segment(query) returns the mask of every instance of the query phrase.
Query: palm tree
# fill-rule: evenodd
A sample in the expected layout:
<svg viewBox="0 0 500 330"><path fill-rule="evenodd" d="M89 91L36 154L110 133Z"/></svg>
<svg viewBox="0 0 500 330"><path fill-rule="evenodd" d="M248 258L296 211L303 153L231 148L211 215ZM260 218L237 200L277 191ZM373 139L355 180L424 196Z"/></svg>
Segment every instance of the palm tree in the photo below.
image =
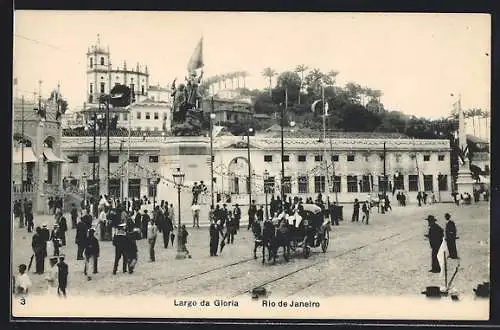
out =
<svg viewBox="0 0 500 330"><path fill-rule="evenodd" d="M309 69L306 65L303 64L297 65L294 71L301 74L301 80L300 87L298 97L298 103L300 106L301 102L300 100L302 88L304 80L304 73Z"/></svg>
<svg viewBox="0 0 500 330"><path fill-rule="evenodd" d="M273 68L267 67L263 70L262 74L263 76L268 78L269 80L269 94L271 98L272 96L272 77L278 74L277 73Z"/></svg>
<svg viewBox="0 0 500 330"><path fill-rule="evenodd" d="M231 82L231 89L235 90L234 89L234 79L237 77L236 72L232 72L228 74L229 78Z"/></svg>
<svg viewBox="0 0 500 330"><path fill-rule="evenodd" d="M334 85L336 81L336 77L339 73L339 72L334 70L330 70L325 76L331 79L331 85Z"/></svg>

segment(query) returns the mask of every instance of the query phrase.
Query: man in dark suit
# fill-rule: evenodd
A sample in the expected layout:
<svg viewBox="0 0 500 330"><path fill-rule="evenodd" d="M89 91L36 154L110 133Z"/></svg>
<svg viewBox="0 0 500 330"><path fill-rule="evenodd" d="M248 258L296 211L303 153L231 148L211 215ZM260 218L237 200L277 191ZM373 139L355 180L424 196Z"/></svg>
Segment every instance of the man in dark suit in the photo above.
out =
<svg viewBox="0 0 500 330"><path fill-rule="evenodd" d="M60 256L58 264L57 263L58 269L58 295L62 295L61 294L65 297L66 297L66 293L68 274L68 266L64 261L64 256Z"/></svg>
<svg viewBox="0 0 500 330"><path fill-rule="evenodd" d="M76 228L78 215L78 211L76 206L73 202L71 212L70 211L71 216L71 221L72 227L70 228L74 229ZM83 210L83 207L82 208Z"/></svg>
<svg viewBox="0 0 500 330"><path fill-rule="evenodd" d="M352 222L358 222L359 220L359 211L360 205L358 200L357 197L354 201L353 212L352 218Z"/></svg>
<svg viewBox="0 0 500 330"><path fill-rule="evenodd" d="M61 246L66 246L66 233L68 229L67 225L67 221L63 214L61 210L59 210L56 222L58 224L61 236L62 243Z"/></svg>
<svg viewBox="0 0 500 330"><path fill-rule="evenodd" d="M252 203L249 208L248 213L249 217L249 221L248 225L247 230L251 230L249 229L252 228L253 224L254 223L257 211L257 206L256 208L255 200L252 200Z"/></svg>
<svg viewBox="0 0 500 330"><path fill-rule="evenodd" d="M448 258L455 259L459 259L457 253L456 242L457 236L457 232L455 223L451 219L451 217L449 213L445 213L445 218L447 221L445 228L445 237L449 254Z"/></svg>
<svg viewBox="0 0 500 330"><path fill-rule="evenodd" d="M98 273L98 261L100 249L99 243L97 239L94 235L95 231L92 227L88 231L86 242L84 248L85 261L84 270L84 275L88 275L87 271L89 267L90 262L91 258L93 262L93 274ZM86 277L90 280L92 278L89 276Z"/></svg>
<svg viewBox="0 0 500 330"><path fill-rule="evenodd" d="M44 272L44 267L45 257L47 256L46 243L43 238L41 233L41 229L40 227L36 227L35 232L32 239L32 246L36 262L35 274L43 274Z"/></svg>
<svg viewBox="0 0 500 330"><path fill-rule="evenodd" d="M437 273L441 273L441 268L437 256L443 239L444 233L443 229L435 222L437 221L433 215L429 215L426 219L424 219L428 221L428 234L424 235L429 239L429 241L431 248L431 260L432 268L428 272Z"/></svg>
<svg viewBox="0 0 500 330"><path fill-rule="evenodd" d="M85 248L88 231L91 227L85 219L86 215L87 216L91 217L88 210L85 210L87 214L83 217L81 219L77 224L75 240L75 244L76 243L78 248L77 251L77 260L84 260L83 253Z"/></svg>
<svg viewBox="0 0 500 330"><path fill-rule="evenodd" d="M117 231L113 238L112 244L115 248L115 256L113 270L113 275L117 275L116 274L120 258L122 258L123 264L123 273L127 273L127 266L128 262L127 257L128 239L126 235L125 224L120 224L117 229Z"/></svg>

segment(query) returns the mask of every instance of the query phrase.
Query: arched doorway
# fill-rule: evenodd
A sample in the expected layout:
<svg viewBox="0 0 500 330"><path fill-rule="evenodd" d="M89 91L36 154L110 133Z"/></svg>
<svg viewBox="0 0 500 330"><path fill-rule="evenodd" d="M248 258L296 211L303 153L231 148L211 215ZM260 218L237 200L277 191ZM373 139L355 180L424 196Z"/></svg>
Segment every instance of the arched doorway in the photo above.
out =
<svg viewBox="0 0 500 330"><path fill-rule="evenodd" d="M229 189L232 194L248 194L250 190L249 180L248 176L249 170L249 163L247 158L243 157L234 157L230 162L228 166L229 184Z"/></svg>

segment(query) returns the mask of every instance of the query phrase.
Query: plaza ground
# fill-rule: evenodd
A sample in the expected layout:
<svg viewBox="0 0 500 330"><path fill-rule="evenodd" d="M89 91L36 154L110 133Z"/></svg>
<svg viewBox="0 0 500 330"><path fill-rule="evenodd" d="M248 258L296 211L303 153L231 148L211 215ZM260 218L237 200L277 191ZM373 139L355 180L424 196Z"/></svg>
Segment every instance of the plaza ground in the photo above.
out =
<svg viewBox="0 0 500 330"><path fill-rule="evenodd" d="M192 259L175 260L175 245L164 250L160 233L156 245L156 263L149 262L147 240L138 240L139 260L134 274L121 274L121 261L117 275L112 275L114 249L111 242L101 242L101 255L99 259L99 273L94 275L90 282L83 274L83 261L76 261L75 229L67 232L67 246L62 248L69 266L68 294L74 296L154 295L173 296L219 296L233 298L249 295L248 291L257 286L264 285L271 296L305 296L324 297L348 295L394 296L421 295L421 291L430 285L444 285L444 278L439 274L430 274L430 246L424 235L427 231L427 222L423 219L429 214L435 215L443 229L445 224L444 213L449 212L457 225L459 239L457 245L460 261L460 269L452 285L463 295L473 295L473 290L478 284L489 280L489 237L490 233L489 204L483 202L468 206L456 206L452 204L438 204L422 207L394 207L392 212L385 215L374 213L369 225L351 222L352 205L344 206L344 219L339 226L332 227L330 245L326 253L322 253L320 248L314 249L312 255L306 260L299 252L287 263L280 257L276 264L262 264L259 249L257 261L253 257L253 235L246 228L246 220L242 221L242 227L236 236L234 245L227 245L219 256L210 258L208 246L209 237L208 228L190 229L191 218L183 214L189 232L188 247L192 255ZM13 273L20 263L28 263L32 254L31 245L32 234L20 229L16 221L14 226L12 263ZM33 283L32 294L45 293L44 275L33 274L34 262L29 274ZM46 222L49 227L55 222L52 216L35 217L36 226ZM457 264L455 260L448 260L449 279Z"/></svg>

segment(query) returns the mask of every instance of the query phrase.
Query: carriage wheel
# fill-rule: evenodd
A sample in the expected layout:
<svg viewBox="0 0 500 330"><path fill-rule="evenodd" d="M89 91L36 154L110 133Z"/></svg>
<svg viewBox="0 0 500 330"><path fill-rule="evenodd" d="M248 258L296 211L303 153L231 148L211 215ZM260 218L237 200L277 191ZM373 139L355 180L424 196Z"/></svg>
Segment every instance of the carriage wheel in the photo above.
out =
<svg viewBox="0 0 500 330"><path fill-rule="evenodd" d="M322 240L321 246L323 253L327 253L326 252L328 248L329 242L329 231L327 230L325 230L323 241Z"/></svg>
<svg viewBox="0 0 500 330"><path fill-rule="evenodd" d="M306 259L310 256L311 252L311 251L310 247L306 246L303 249L303 254L305 259Z"/></svg>

